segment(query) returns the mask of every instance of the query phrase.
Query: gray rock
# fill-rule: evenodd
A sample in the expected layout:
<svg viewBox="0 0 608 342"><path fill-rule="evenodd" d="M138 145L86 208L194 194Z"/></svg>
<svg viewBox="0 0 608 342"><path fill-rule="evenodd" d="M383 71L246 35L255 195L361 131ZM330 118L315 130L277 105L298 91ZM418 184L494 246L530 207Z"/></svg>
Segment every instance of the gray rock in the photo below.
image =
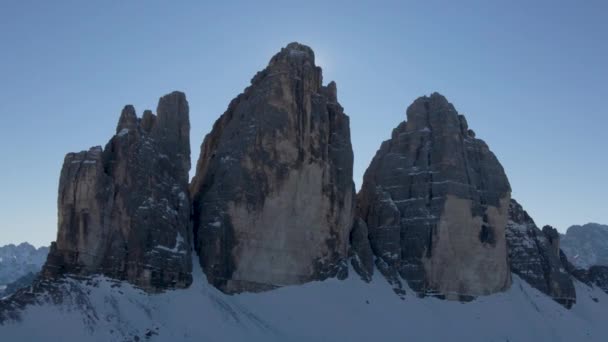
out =
<svg viewBox="0 0 608 342"><path fill-rule="evenodd" d="M393 282L398 292L402 290L398 278L405 278L412 289L421 295L435 295L452 299L468 299L505 290L510 286L510 272L507 265L505 233L510 195L510 186L502 166L483 141L475 138L466 121L442 95L436 93L417 99L407 110L407 122L403 122L394 129L390 140L384 141L366 172L361 190L357 197L361 218L367 223L371 245L381 272Z"/></svg>
<svg viewBox="0 0 608 342"><path fill-rule="evenodd" d="M77 153L69 153L64 160L59 186L58 209L59 213L57 241L53 243L43 273L46 278L68 274L103 274L113 278L126 280L149 291L154 291L175 287L187 287L191 282L191 241L190 204L188 190L188 172L190 167L189 122L188 106L184 93L174 92L160 99L155 120L152 113L147 111L143 121L138 119L132 106L126 106L122 111L116 132L104 149L97 147Z"/></svg>
<svg viewBox="0 0 608 342"><path fill-rule="evenodd" d="M569 260L577 267L587 269L594 265L599 265L608 266L608 225L603 225L595 223L590 223L583 225L575 225L568 228L566 234L561 236L561 247L568 257Z"/></svg>
<svg viewBox="0 0 608 342"><path fill-rule="evenodd" d="M559 247L559 235L555 229L549 226L543 227L542 231L537 227L533 220L521 206L512 198L509 208L509 221L507 225L506 235L507 239L510 265L512 271L532 286L551 297L559 303L569 308L576 302L576 295L574 285L568 270L567 260L561 254Z"/></svg>
<svg viewBox="0 0 608 342"><path fill-rule="evenodd" d="M227 110L215 123L211 132L205 137L191 188L196 246L204 270L210 282L225 292L262 291L285 285L299 284L343 274L348 250L349 233L352 222L354 202L354 185L352 179L353 154L350 140L349 119L337 101L335 82L323 87L321 69L315 65L313 50L306 46L293 42L272 57L267 68L256 74L248 88L231 102Z"/></svg>

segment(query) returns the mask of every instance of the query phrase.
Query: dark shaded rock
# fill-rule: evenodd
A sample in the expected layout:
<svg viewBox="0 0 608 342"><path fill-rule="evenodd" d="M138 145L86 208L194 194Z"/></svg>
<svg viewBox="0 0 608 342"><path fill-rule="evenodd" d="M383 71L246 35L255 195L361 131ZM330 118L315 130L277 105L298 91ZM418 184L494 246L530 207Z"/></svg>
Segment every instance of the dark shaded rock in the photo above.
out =
<svg viewBox="0 0 608 342"><path fill-rule="evenodd" d="M604 292L608 293L608 266L599 265L593 266L588 269L577 268L573 265L567 261L565 254L562 251L562 263L567 266L567 270L573 277L589 286L594 286L598 287L604 291Z"/></svg>
<svg viewBox="0 0 608 342"><path fill-rule="evenodd" d="M587 273L587 276L590 283L601 288L604 292L608 293L608 266L591 266Z"/></svg>
<svg viewBox="0 0 608 342"><path fill-rule="evenodd" d="M267 68L256 74L248 88L231 102L226 112L216 121L210 134L205 137L191 188L196 246L204 270L210 282L225 292L260 291L274 288L278 286L303 283L335 276L344 268L354 204L354 185L352 179L353 154L350 140L349 119L337 101L335 83L322 87L321 68L315 66L313 51L307 46L291 43L272 58Z"/></svg>
<svg viewBox="0 0 608 342"><path fill-rule="evenodd" d="M145 110L142 116L141 122L141 126L144 131L149 133L154 126L156 121L156 115L155 115L149 110Z"/></svg>
<svg viewBox="0 0 608 342"><path fill-rule="evenodd" d="M132 106L126 106L123 110L115 134L104 149L95 146L88 151L67 154L60 177L58 204L59 217L57 241L53 243L43 273L44 277L53 277L65 274L103 274L116 279L124 279L147 290L152 291L175 287L187 287L191 282L191 240L190 205L188 191L188 172L190 167L189 122L188 104L183 93L175 92L160 98L156 117L148 111L143 122L138 119Z"/></svg>
<svg viewBox="0 0 608 342"><path fill-rule="evenodd" d="M551 252L555 255L560 255L560 235L556 229L549 225L545 225L542 229L542 233L547 239L551 247Z"/></svg>
<svg viewBox="0 0 608 342"><path fill-rule="evenodd" d="M116 130L116 134L120 134L121 131L126 130L125 132L128 132L128 130L136 130L138 126L138 119L136 114L135 109L132 105L127 105L122 110Z"/></svg>
<svg viewBox="0 0 608 342"><path fill-rule="evenodd" d="M393 130L391 139L383 142L366 172L361 190L357 197L361 217L367 224L372 249L379 262L381 272L396 283L399 277L406 279L413 290L422 295L430 294L453 299L467 299L504 290L509 287L511 279L507 265L506 246L504 235L511 189L503 168L484 142L475 138L466 121L442 95L436 93L417 99L407 110L407 122L402 122Z"/></svg>
<svg viewBox="0 0 608 342"><path fill-rule="evenodd" d="M360 275L362 279L368 282L371 281L374 267L374 257L369 240L367 225L361 218L355 218L350 235L350 247L352 256L351 263L355 271Z"/></svg>
<svg viewBox="0 0 608 342"><path fill-rule="evenodd" d="M506 233L511 270L530 285L553 298L557 302L569 308L576 302L576 295L574 285L568 270L570 267L559 249L559 234L555 229L549 226L545 226L542 231L537 227L533 220L516 200L511 200L509 208L509 220Z"/></svg>

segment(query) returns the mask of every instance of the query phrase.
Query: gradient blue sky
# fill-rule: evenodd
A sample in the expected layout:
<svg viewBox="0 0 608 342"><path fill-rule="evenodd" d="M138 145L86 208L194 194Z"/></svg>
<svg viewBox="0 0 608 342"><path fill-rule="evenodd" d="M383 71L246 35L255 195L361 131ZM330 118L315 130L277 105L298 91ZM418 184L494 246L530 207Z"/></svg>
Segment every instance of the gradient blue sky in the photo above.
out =
<svg viewBox="0 0 608 342"><path fill-rule="evenodd" d="M0 5L0 190L0 244L28 241L36 245L48 244L56 235L58 178L64 154L105 144L113 133L120 111L125 104L135 105L139 115L147 108L155 110L158 97L175 89L186 92L191 110L193 164L197 159L201 140L231 100L247 86L252 76L266 65L271 56L292 40L307 44L314 48L326 82L337 81L339 100L350 117L355 161L355 181L359 187L362 175L381 142L405 116L405 108L417 97L439 90L467 117L469 124L497 155L510 179L514 197L520 201L539 225L552 224L563 232L569 225L590 222L608 223L608 133L608 1L518 1L330 2L230 2L140 1L3 1Z"/></svg>

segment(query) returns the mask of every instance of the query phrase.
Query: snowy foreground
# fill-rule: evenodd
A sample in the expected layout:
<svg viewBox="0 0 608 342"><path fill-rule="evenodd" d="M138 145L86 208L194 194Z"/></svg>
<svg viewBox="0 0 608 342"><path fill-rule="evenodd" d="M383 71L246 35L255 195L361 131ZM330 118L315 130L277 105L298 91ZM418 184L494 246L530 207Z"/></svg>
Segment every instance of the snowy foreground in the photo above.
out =
<svg viewBox="0 0 608 342"><path fill-rule="evenodd" d="M605 341L608 337L608 294L577 282L577 304L569 311L514 276L513 287L505 293L479 298L469 303L450 302L431 298L419 299L409 290L403 300L394 294L389 284L378 273L371 284L361 281L354 272L344 281L334 279L297 286L287 287L260 294L225 295L208 284L201 271L195 266L194 283L189 289L172 291L156 295L149 295L125 283L117 283L101 277L95 279L95 285L71 284L84 291L73 291L63 305L30 306L24 312L22 321L0 325L0 341L131 341L135 340L166 341L373 341L393 339L400 341Z"/></svg>

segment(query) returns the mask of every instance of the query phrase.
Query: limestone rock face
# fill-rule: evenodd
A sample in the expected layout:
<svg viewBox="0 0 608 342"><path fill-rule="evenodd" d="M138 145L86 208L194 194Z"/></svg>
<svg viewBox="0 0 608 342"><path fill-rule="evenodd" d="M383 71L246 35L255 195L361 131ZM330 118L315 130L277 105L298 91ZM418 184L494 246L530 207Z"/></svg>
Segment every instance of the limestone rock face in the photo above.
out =
<svg viewBox="0 0 608 342"><path fill-rule="evenodd" d="M509 219L506 233L510 265L512 271L535 288L548 295L561 304L569 308L576 302L575 287L568 271L568 266L565 257L559 248L559 234L555 229L549 226L543 227L542 231L536 226L533 220L516 200L511 200L509 208Z"/></svg>
<svg viewBox="0 0 608 342"><path fill-rule="evenodd" d="M421 295L430 294L451 299L465 299L501 291L509 287L511 279L507 261L505 234L510 196L510 185L500 163L482 140L477 139L464 118L442 95L435 93L428 97L418 98L407 110L407 122L402 122L393 130L391 138L383 143L366 172L361 190L358 196L359 216L367 224L371 245L381 272L395 281L400 277L407 280L411 288Z"/></svg>
<svg viewBox="0 0 608 342"><path fill-rule="evenodd" d="M147 290L152 291L175 287L187 287L191 282L191 242L190 203L188 191L188 172L190 168L189 123L188 103L183 93L175 92L160 98L156 116L147 110L142 120L138 118L132 105L123 109L115 134L104 148L96 147L77 153L69 153L65 158L59 185L58 208L58 230L57 241L53 244L42 274L47 277L66 273L83 274L102 274L118 279L126 280Z"/></svg>
<svg viewBox="0 0 608 342"><path fill-rule="evenodd" d="M337 101L335 82L323 87L321 69L315 65L314 54L309 47L292 42L272 58L267 68L256 74L248 88L231 102L226 112L216 121L211 132L205 137L191 188L196 246L204 270L210 282L225 292L260 291L284 285L297 284L333 276L343 270L353 213L354 189L352 178L353 155L350 139L349 119Z"/></svg>

